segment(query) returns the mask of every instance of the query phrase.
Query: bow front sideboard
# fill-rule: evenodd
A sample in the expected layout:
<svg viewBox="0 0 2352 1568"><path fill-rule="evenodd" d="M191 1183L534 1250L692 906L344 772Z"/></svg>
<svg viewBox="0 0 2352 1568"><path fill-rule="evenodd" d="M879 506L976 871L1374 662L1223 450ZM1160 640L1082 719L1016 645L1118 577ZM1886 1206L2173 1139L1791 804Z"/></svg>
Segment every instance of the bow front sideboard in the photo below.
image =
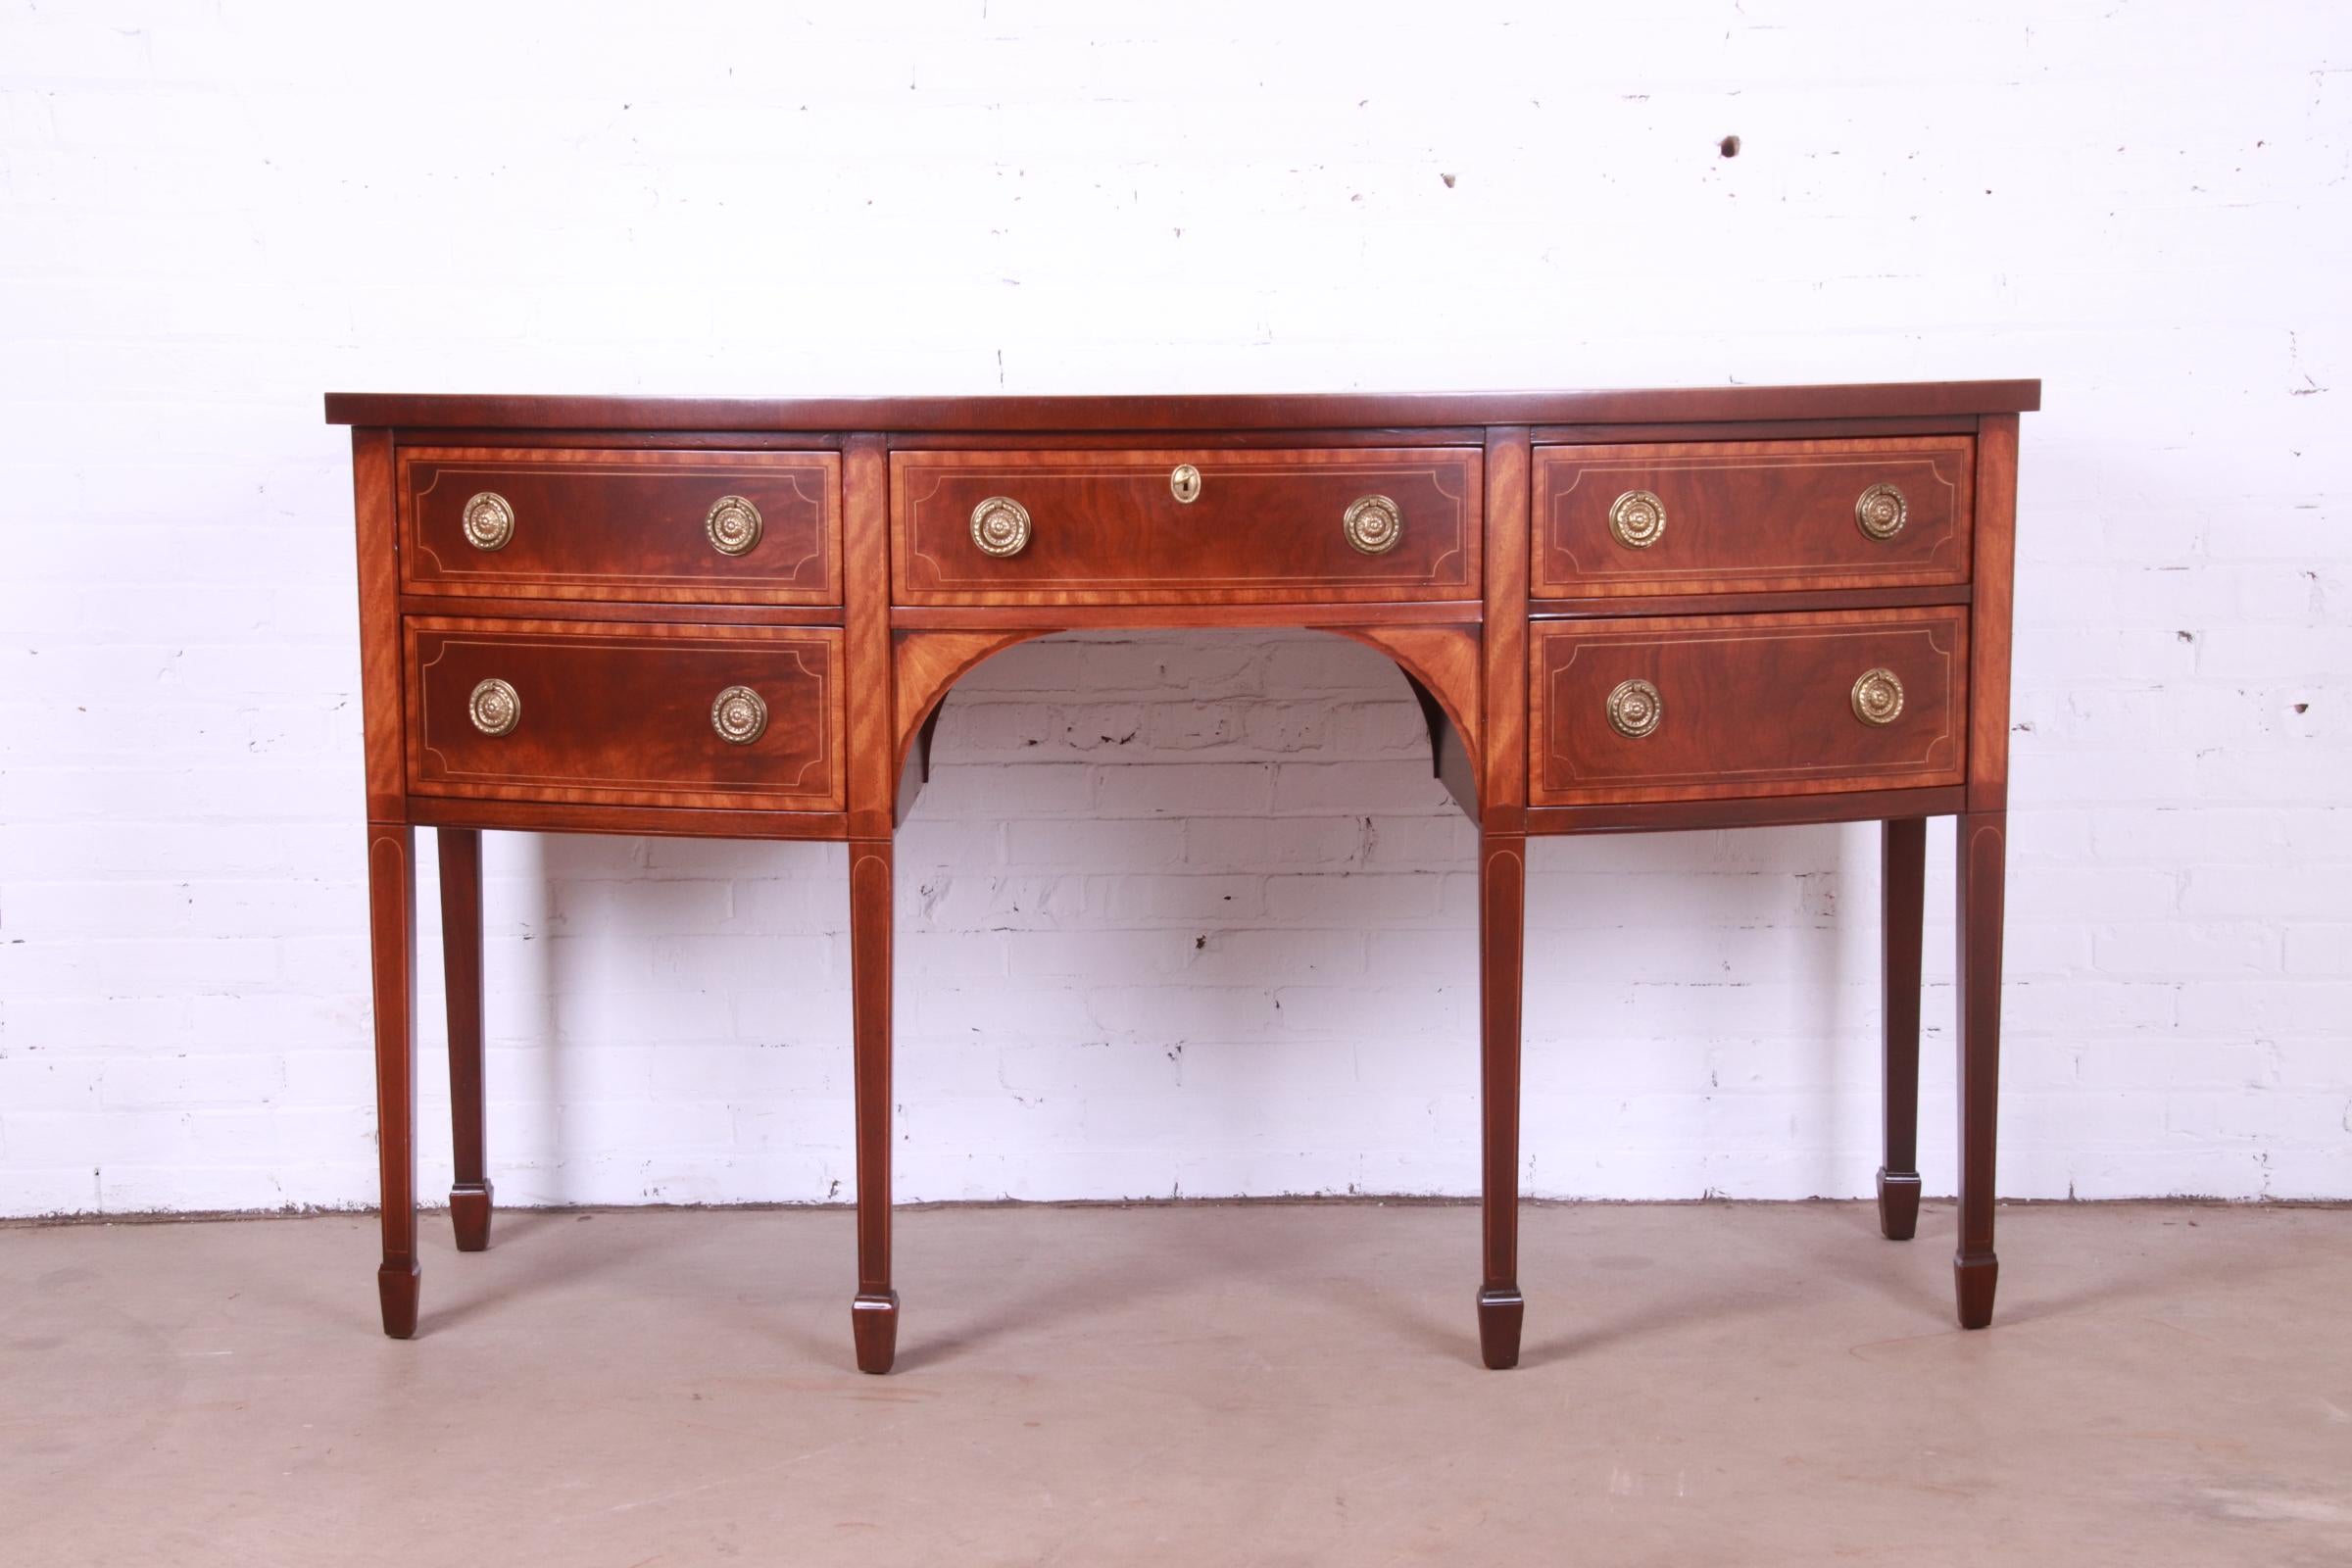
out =
<svg viewBox="0 0 2352 1568"><path fill-rule="evenodd" d="M748 401L330 394L326 417L353 430L382 1208L381 1317L387 1335L413 1334L419 1295L415 1139L415 829L436 830L447 982L458 1248L487 1246L494 1195L485 1152L479 833L492 829L843 841L848 845L858 1218L853 1341L860 1368L891 1367L901 1308L891 1272L893 833L919 794L939 705L959 675L1015 642L1075 627L1313 626L1369 644L1400 667L1430 727L1432 769L1478 826L1483 1273L1475 1303L1485 1364L1515 1364L1524 1306L1516 1269L1523 914L1527 836L1863 820L1883 823L1884 1149L1877 1201L1886 1237L1914 1234L1925 818L1956 815L1959 1164L1955 1292L1962 1325L1990 1321L2014 509L2020 416L2039 406L2035 380L1887 385L1490 394Z"/></svg>

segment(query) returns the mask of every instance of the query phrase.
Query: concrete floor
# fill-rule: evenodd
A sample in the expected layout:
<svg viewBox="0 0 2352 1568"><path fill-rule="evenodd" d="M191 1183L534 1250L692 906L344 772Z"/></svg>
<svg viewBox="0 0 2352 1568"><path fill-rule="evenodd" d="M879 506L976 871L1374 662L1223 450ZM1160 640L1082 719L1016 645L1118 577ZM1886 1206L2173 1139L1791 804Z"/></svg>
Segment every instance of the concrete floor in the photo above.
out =
<svg viewBox="0 0 2352 1568"><path fill-rule="evenodd" d="M2346 1564L2352 1548L2352 1211L2159 1204L2021 1206L2002 1211L2003 1293L1994 1329L1963 1335L1951 1323L1948 1205L1928 1205L1916 1244L1881 1242L1867 1204L1548 1206L1525 1214L1527 1357L1515 1373L1478 1368L1473 1316L1476 1211L1461 1206L1204 1205L1138 1208L980 1208L908 1212L900 1218L901 1370L869 1379L850 1366L850 1216L829 1210L503 1214L489 1254L459 1256L432 1216L418 1339L395 1344L377 1334L368 1218L0 1228L0 1562L43 1565L610 1565L1349 1564Z"/></svg>

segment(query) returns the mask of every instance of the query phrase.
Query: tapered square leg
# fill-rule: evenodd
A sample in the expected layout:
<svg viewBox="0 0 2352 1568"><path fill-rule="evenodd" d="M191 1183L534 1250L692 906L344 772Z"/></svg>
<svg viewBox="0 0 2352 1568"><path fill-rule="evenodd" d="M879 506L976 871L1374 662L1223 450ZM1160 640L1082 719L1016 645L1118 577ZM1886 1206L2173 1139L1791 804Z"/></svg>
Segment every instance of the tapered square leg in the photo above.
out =
<svg viewBox="0 0 2352 1568"><path fill-rule="evenodd" d="M1876 1193L1878 1212L1883 1236L1887 1240L1908 1241L1915 1236L1922 1187L1921 1179L1917 1172L1896 1173L1882 1167L1876 1172Z"/></svg>
<svg viewBox="0 0 2352 1568"><path fill-rule="evenodd" d="M855 1349L859 1370L877 1375L889 1372L894 1365L899 1306L898 1295L894 1291L876 1294L859 1293L853 1300L853 1325Z"/></svg>
<svg viewBox="0 0 2352 1568"><path fill-rule="evenodd" d="M480 834L476 829L436 828L439 862L455 1173L449 1204L459 1250L479 1252L488 1247L494 1194L486 1169L485 1091Z"/></svg>
<svg viewBox="0 0 2352 1568"><path fill-rule="evenodd" d="M1987 1253L1972 1257L1956 1253L1953 1262L1955 1293L1958 1322L1965 1329L1981 1329L1989 1326L1993 1313L1998 1272L1997 1256Z"/></svg>
<svg viewBox="0 0 2352 1568"><path fill-rule="evenodd" d="M1520 1077L1524 929L1525 841L1523 835L1482 834L1480 876L1483 1284L1478 1298L1482 1360L1491 1369L1508 1369L1518 1362L1524 1301L1516 1277Z"/></svg>
<svg viewBox="0 0 2352 1568"><path fill-rule="evenodd" d="M392 1338L408 1339L416 1328L420 1274L416 1246L416 1200L414 1018L415 1010L415 904L413 829L402 823L369 824L368 874L382 1253L377 1279L383 1331Z"/></svg>
<svg viewBox="0 0 2352 1568"><path fill-rule="evenodd" d="M2005 812L1976 812L1960 816L1957 827L1957 912L1959 1233L1954 1264L1958 1318L1964 1328L1984 1328L1991 1319L1998 1271L1994 1246L1995 1163L2005 865Z"/></svg>
<svg viewBox="0 0 2352 1568"><path fill-rule="evenodd" d="M874 1374L888 1373L894 1359L900 1301L891 1284L892 1019L892 846L888 840L859 840L849 844L852 958L858 1284L853 1306L854 1339L859 1370Z"/></svg>
<svg viewBox="0 0 2352 1568"><path fill-rule="evenodd" d="M1489 1369L1501 1370L1513 1367L1518 1363L1525 1304L1523 1297L1516 1288L1506 1290L1488 1288L1480 1291L1477 1301L1482 1360Z"/></svg>
<svg viewBox="0 0 2352 1568"><path fill-rule="evenodd" d="M1926 821L1920 817L1882 822L1883 1060L1884 1162L1877 1172L1878 1209L1883 1235L1891 1240L1910 1240L1915 1234L1921 1188L1917 1162L1922 952L1924 920Z"/></svg>
<svg viewBox="0 0 2352 1568"><path fill-rule="evenodd" d="M475 1186L454 1184L449 1195L449 1204L457 1250L464 1252L485 1251L489 1244L494 1197L492 1184L485 1181Z"/></svg>
<svg viewBox="0 0 2352 1568"><path fill-rule="evenodd" d="M404 1340L413 1337L417 1318L420 1290L420 1266L413 1259L403 1264L385 1262L378 1271L379 1309L384 1332L389 1337Z"/></svg>

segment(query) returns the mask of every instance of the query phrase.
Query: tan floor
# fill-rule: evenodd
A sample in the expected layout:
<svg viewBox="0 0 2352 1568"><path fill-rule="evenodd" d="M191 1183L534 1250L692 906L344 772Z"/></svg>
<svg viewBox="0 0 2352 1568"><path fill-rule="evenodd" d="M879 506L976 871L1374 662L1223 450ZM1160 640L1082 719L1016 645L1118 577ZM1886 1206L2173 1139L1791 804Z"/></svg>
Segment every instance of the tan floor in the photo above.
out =
<svg viewBox="0 0 2352 1568"><path fill-rule="evenodd" d="M491 1253L460 1257L431 1217L419 1338L398 1345L374 1331L372 1223L365 1218L0 1229L0 1562L139 1564L790 1565L1591 1563L2346 1564L2352 1553L2352 1210L2056 1205L2003 1210L2001 1313L1991 1332L1962 1335L1949 1317L1949 1206L1931 1204L1916 1244L1883 1243L1865 1204L1544 1206L1526 1214L1527 1360L1512 1374L1479 1369L1473 1340L1475 1210L1456 1206L1289 1205L932 1210L901 1216L901 1371L867 1379L849 1366L849 1216L811 1210L504 1214Z"/></svg>

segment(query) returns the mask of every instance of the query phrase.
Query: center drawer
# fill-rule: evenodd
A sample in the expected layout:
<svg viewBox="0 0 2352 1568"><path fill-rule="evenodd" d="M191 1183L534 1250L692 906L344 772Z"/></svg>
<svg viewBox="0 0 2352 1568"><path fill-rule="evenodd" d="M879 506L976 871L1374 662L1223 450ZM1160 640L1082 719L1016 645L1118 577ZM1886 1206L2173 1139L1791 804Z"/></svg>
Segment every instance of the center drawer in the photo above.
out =
<svg viewBox="0 0 2352 1568"><path fill-rule="evenodd" d="M892 455L893 573L896 599L908 605L1340 602L1475 599L1480 593L1481 453L1477 448L1386 449L904 452Z"/></svg>
<svg viewBox="0 0 2352 1568"><path fill-rule="evenodd" d="M408 785L414 794L562 803L806 810L838 809L844 803L842 632L837 629L414 617L406 622Z"/></svg>
<svg viewBox="0 0 2352 1568"><path fill-rule="evenodd" d="M1531 806L1556 806L1790 795L1957 784L1964 776L1968 611L1959 606L1912 610L1744 615L1537 620L1531 632Z"/></svg>

